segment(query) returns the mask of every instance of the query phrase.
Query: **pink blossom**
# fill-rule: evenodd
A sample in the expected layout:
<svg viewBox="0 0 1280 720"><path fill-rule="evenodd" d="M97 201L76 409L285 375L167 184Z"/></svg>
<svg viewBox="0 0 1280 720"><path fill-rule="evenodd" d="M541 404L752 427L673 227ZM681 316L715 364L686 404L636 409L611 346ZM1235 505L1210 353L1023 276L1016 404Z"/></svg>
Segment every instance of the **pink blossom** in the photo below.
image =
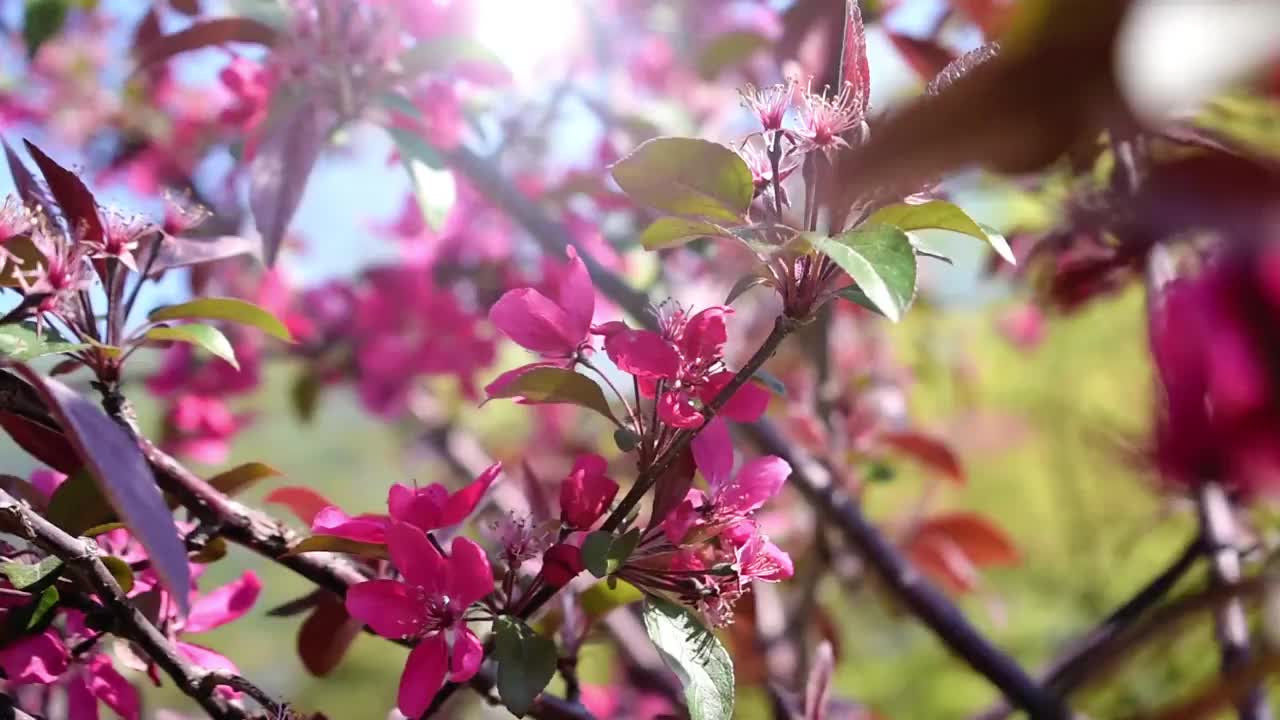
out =
<svg viewBox="0 0 1280 720"><path fill-rule="evenodd" d="M401 678L397 706L405 716L416 717L424 712L447 677L454 682L467 681L478 671L484 655L482 643L466 625L468 608L493 590L492 571L483 550L469 539L458 537L453 540L449 557L443 557L421 529L407 523L393 522L386 533L392 562L402 574L403 580L373 580L354 585L347 594L346 606L350 614L384 637L417 641L406 662Z"/></svg>
<svg viewBox="0 0 1280 720"><path fill-rule="evenodd" d="M794 82L788 80L787 82L759 88L749 85L741 92L744 106L754 114L761 124L763 130L767 133L781 130L787 113L791 108L795 90Z"/></svg>
<svg viewBox="0 0 1280 720"><path fill-rule="evenodd" d="M600 455L579 455L572 470L562 483L560 496L561 512L561 521L568 527L575 530L588 530L601 517L611 504L619 488L616 482L605 476L607 462Z"/></svg>
<svg viewBox="0 0 1280 720"><path fill-rule="evenodd" d="M589 346L589 337L595 302L594 287L585 266L571 246L568 250L570 270L558 289L557 296L553 299L532 288L524 288L508 291L491 308L489 318L496 327L519 345L550 359L568 360Z"/></svg>
<svg viewBox="0 0 1280 720"><path fill-rule="evenodd" d="M546 582L553 587L563 587L585 569L581 555L581 549L577 546L563 541L552 546L544 553L541 573Z"/></svg>
<svg viewBox="0 0 1280 720"><path fill-rule="evenodd" d="M327 507L314 514L311 524L313 533L341 537L355 541L379 544L385 543L387 528L394 522L411 524L425 532L457 525L470 515L501 470L501 463L494 463L469 485L451 494L443 484L434 483L424 488L413 488L400 484L393 485L388 494L389 515L365 514L353 517L334 506Z"/></svg>
<svg viewBox="0 0 1280 720"><path fill-rule="evenodd" d="M68 668L69 654L62 640L52 629L33 635L24 636L0 648L0 667L4 672L8 682L17 685L36 683L43 684L53 683ZM0 615L7 621L8 611Z"/></svg>
<svg viewBox="0 0 1280 720"><path fill-rule="evenodd" d="M93 653L63 678L67 693L67 720L99 720L98 703L103 703L124 720L139 720L141 701L137 689L115 669L108 655L101 653Z"/></svg>
<svg viewBox="0 0 1280 720"><path fill-rule="evenodd" d="M723 535L734 547L735 566L740 582L752 580L761 580L767 582L777 582L793 577L794 567L789 555L771 542L760 531L754 522L743 521L729 527Z"/></svg>
<svg viewBox="0 0 1280 720"><path fill-rule="evenodd" d="M220 81L233 97L233 101L222 110L219 119L222 123L236 127L251 135L267 117L271 88L270 78L266 69L261 64L240 56L235 56L219 73Z"/></svg>
<svg viewBox="0 0 1280 720"><path fill-rule="evenodd" d="M420 86L414 91L412 101L419 111L415 116L409 116L395 111L392 120L393 127L420 135L433 147L443 150L454 149L461 142L465 126L465 119L460 99L452 81L437 79Z"/></svg>
<svg viewBox="0 0 1280 720"><path fill-rule="evenodd" d="M174 399L169 408L164 443L167 448L203 463L214 464L224 462L229 452L230 441L247 421L247 417L235 415L220 397L189 394L183 394Z"/></svg>

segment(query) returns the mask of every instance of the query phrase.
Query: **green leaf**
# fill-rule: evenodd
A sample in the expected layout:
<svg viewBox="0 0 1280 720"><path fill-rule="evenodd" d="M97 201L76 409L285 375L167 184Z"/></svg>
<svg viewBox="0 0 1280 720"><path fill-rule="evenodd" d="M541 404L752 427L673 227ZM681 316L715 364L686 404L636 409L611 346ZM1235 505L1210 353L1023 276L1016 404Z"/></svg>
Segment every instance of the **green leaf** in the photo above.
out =
<svg viewBox="0 0 1280 720"><path fill-rule="evenodd" d="M100 558L103 564L117 582L123 592L128 593L134 588L134 575L130 566L123 559L113 556L105 556Z"/></svg>
<svg viewBox="0 0 1280 720"><path fill-rule="evenodd" d="M568 369L547 366L532 368L497 389L491 398L522 398L529 404L567 403L593 410L608 418L616 425L622 426L612 412L601 388L594 382L585 376Z"/></svg>
<svg viewBox="0 0 1280 720"><path fill-rule="evenodd" d="M515 715L522 716L531 710L535 700L555 674L558 656L555 644L552 640L537 634L524 622L511 616L505 615L497 618L494 623L497 664L497 688L504 705Z"/></svg>
<svg viewBox="0 0 1280 720"><path fill-rule="evenodd" d="M272 336L287 342L294 342L290 332L282 322L268 311L250 302L236 298L215 297L197 299L186 303L158 308L150 313L149 320L157 321L184 319L222 320L255 328Z"/></svg>
<svg viewBox="0 0 1280 720"><path fill-rule="evenodd" d="M1004 259L1011 264L1016 264L1016 259L1006 239L998 232L973 220L964 210L952 203L939 200L934 200L919 204L898 203L876 210L866 221L866 225L882 224L895 226L905 231L928 229L946 230L967 235L988 243Z"/></svg>
<svg viewBox="0 0 1280 720"><path fill-rule="evenodd" d="M630 452L634 450L642 438L631 429L623 427L614 431L613 436L616 445L621 452Z"/></svg>
<svg viewBox="0 0 1280 720"><path fill-rule="evenodd" d="M713 633L705 627L691 611L662 598L651 596L646 598L643 614L646 629L665 662L680 680L691 720L730 720L733 715L735 693L733 664L727 652Z"/></svg>
<svg viewBox="0 0 1280 720"><path fill-rule="evenodd" d="M224 334L218 329L208 325L196 324L186 324L177 326L153 328L145 333L144 337L149 340L158 341L183 342L197 346L224 360L234 367L239 369L234 349Z"/></svg>
<svg viewBox="0 0 1280 720"><path fill-rule="evenodd" d="M725 304L730 305L739 297L751 289L767 282L767 278L757 275L746 275L739 279L730 290L726 297Z"/></svg>
<svg viewBox="0 0 1280 720"><path fill-rule="evenodd" d="M465 36L440 36L422 40L404 52L400 57L400 64L403 72L409 79L428 72L436 73L449 70L460 63L493 65L498 68L505 68L504 62L498 56L486 47Z"/></svg>
<svg viewBox="0 0 1280 720"><path fill-rule="evenodd" d="M437 169L418 159L402 153L412 182L415 197L422 212L427 226L434 231L440 230L456 201L457 195L456 183L452 172L446 169Z"/></svg>
<svg viewBox="0 0 1280 720"><path fill-rule="evenodd" d="M310 422L314 417L318 407L323 384L319 375L310 368L304 366L290 385L290 397L292 408L297 418L304 423Z"/></svg>
<svg viewBox="0 0 1280 720"><path fill-rule="evenodd" d="M679 246L701 237L712 236L722 236L727 234L713 223L674 217L665 217L654 220L641 234L639 240L642 246L649 251Z"/></svg>
<svg viewBox="0 0 1280 720"><path fill-rule="evenodd" d="M90 348L89 344L71 343L53 338L54 332L46 327L43 336L25 325L11 324L0 326L0 354L14 360L25 362L36 358L54 354L69 353Z"/></svg>
<svg viewBox="0 0 1280 720"><path fill-rule="evenodd" d="M308 552L332 552L349 554L367 558L385 559L389 557L386 546L371 543L367 543L329 535L314 535L303 539L287 552L286 555L295 555Z"/></svg>
<svg viewBox="0 0 1280 720"><path fill-rule="evenodd" d="M602 617L616 608L643 600L644 594L628 582L619 580L611 588L608 582L598 582L583 592L580 597L583 611L589 621Z"/></svg>
<svg viewBox="0 0 1280 720"><path fill-rule="evenodd" d="M70 476L56 488L50 499L46 518L72 536L84 535L88 530L114 522L119 518L90 472L82 469Z"/></svg>
<svg viewBox="0 0 1280 720"><path fill-rule="evenodd" d="M777 377L763 368L759 368L753 375L751 379L753 382L780 397L786 397L787 393L785 384Z"/></svg>
<svg viewBox="0 0 1280 720"><path fill-rule="evenodd" d="M913 300L916 289L916 258L914 250L906 233L897 227L884 225L862 227L831 238L811 234L807 236L813 246L832 260L852 277L862 292L878 311L894 322L899 321Z"/></svg>
<svg viewBox="0 0 1280 720"><path fill-rule="evenodd" d="M609 552L613 544L613 534L607 531L596 531L589 534L584 540L581 548L583 564L592 575L598 578L603 578L608 574L607 569Z"/></svg>
<svg viewBox="0 0 1280 720"><path fill-rule="evenodd" d="M34 58L41 46L59 32L65 23L70 5L64 0L27 0L23 22L23 34L29 58Z"/></svg>
<svg viewBox="0 0 1280 720"><path fill-rule="evenodd" d="M234 495L257 481L270 477L282 476L282 472L273 467L261 462L248 462L208 479L208 483L214 488L227 495Z"/></svg>
<svg viewBox="0 0 1280 720"><path fill-rule="evenodd" d="M429 168L439 170L448 167L440 153L418 134L414 132L400 128L388 128L387 130L403 160L407 163L410 159L419 161Z"/></svg>
<svg viewBox="0 0 1280 720"><path fill-rule="evenodd" d="M56 587L50 585L42 591L32 606L24 629L28 632L36 632L46 626L53 618L53 612L56 608L60 600L60 594Z"/></svg>
<svg viewBox="0 0 1280 720"><path fill-rule="evenodd" d="M740 224L755 194L751 172L743 159L729 147L704 140L668 137L648 140L613 166L612 175L624 192L638 203L672 214Z"/></svg>
<svg viewBox="0 0 1280 720"><path fill-rule="evenodd" d="M57 572L62 568L62 562L58 557L50 556L34 564L18 562L6 562L0 563L0 574L4 575L15 589L22 590L33 586Z"/></svg>

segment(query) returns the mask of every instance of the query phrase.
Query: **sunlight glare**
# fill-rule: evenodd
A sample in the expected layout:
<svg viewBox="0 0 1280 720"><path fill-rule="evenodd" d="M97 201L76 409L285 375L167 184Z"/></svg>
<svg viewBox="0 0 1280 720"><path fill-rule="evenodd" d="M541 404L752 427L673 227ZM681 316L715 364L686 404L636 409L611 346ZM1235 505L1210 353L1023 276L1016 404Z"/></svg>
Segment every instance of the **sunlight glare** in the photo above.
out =
<svg viewBox="0 0 1280 720"><path fill-rule="evenodd" d="M475 0L477 39L501 58L518 80L533 80L557 54L564 54L577 39L583 19L579 5L580 0Z"/></svg>

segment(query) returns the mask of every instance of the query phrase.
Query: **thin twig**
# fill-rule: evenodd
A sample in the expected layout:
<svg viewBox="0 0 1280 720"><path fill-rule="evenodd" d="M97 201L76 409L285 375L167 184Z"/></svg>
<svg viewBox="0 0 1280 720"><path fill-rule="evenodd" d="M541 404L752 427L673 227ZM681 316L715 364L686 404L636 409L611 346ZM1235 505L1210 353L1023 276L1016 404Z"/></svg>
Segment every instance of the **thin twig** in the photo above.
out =
<svg viewBox="0 0 1280 720"><path fill-rule="evenodd" d="M173 681L179 690L194 700L215 720L241 720L249 717L243 710L229 705L201 684L208 671L193 664L180 655L163 634L132 604L97 554L96 546L69 535L4 491L0 490L0 525L5 531L22 538L62 560L66 567L79 583L97 596L115 621L115 632L138 645Z"/></svg>

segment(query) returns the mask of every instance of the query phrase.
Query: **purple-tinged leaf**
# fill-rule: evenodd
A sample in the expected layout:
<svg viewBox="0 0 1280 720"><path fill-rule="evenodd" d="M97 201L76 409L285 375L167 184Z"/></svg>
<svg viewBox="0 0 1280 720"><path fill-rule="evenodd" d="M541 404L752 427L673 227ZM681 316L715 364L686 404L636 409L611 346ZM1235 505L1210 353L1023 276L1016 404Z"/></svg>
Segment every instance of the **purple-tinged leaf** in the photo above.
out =
<svg viewBox="0 0 1280 720"><path fill-rule="evenodd" d="M967 52L949 63L930 81L926 89L927 94L934 95L949 86L976 67L996 57L999 51L1000 47L998 42L990 42Z"/></svg>
<svg viewBox="0 0 1280 720"><path fill-rule="evenodd" d="M865 113L869 105L870 95L870 77L865 30L858 0L846 0L846 25L844 30L841 63L841 72L840 76L841 88L846 83L851 86L856 104L859 113Z"/></svg>
<svg viewBox="0 0 1280 720"><path fill-rule="evenodd" d="M164 61L175 55L192 50L234 42L250 43L269 46L275 43L278 37L277 31L264 23L244 17L225 17L198 22L179 32L163 36L133 50L140 69Z"/></svg>
<svg viewBox="0 0 1280 720"><path fill-rule="evenodd" d="M43 424L16 413L0 411L0 426L23 450L42 463L66 475L72 475L80 469L82 463L76 456L73 448L62 433Z"/></svg>
<svg viewBox="0 0 1280 720"><path fill-rule="evenodd" d="M196 265L243 255L250 255L261 259L262 247L260 239L229 235L212 238L190 238L163 233L155 240L145 244L138 254L138 267L150 267L149 274L155 276L166 270ZM149 255L153 251L159 254L151 261Z"/></svg>
<svg viewBox="0 0 1280 720"><path fill-rule="evenodd" d="M95 405L56 380L44 377L26 365L18 364L15 368L34 388L44 401L50 413L64 429L66 438L98 482L104 494L134 535L147 550L152 566L185 615L189 607L190 578L186 552L166 503L156 484L150 467L133 438Z"/></svg>
<svg viewBox="0 0 1280 720"><path fill-rule="evenodd" d="M256 227L261 235L266 264L273 265L289 224L299 205L309 176L322 148L325 136L318 107L310 102L304 102L272 119L249 166L250 206Z"/></svg>
<svg viewBox="0 0 1280 720"><path fill-rule="evenodd" d="M96 200L91 192L81 179L74 173L61 166L31 142L24 140L28 152L35 161L43 176L49 189L71 231L83 231L83 239L93 242L102 242L105 237L105 231Z"/></svg>
<svg viewBox="0 0 1280 720"><path fill-rule="evenodd" d="M300 626L297 643L299 656L308 672L318 677L324 677L336 667L354 640L362 631L363 623L349 616L342 600L335 595L324 593L315 609Z"/></svg>
<svg viewBox="0 0 1280 720"><path fill-rule="evenodd" d="M38 209L48 215L52 216L53 210L52 202L42 187L7 141L0 139L6 158L9 170L20 199L30 207L34 209Z"/></svg>
<svg viewBox="0 0 1280 720"><path fill-rule="evenodd" d="M951 52L931 40L924 40L898 33L890 32L888 38L907 63L917 74L922 80L929 81L935 77L956 58Z"/></svg>

